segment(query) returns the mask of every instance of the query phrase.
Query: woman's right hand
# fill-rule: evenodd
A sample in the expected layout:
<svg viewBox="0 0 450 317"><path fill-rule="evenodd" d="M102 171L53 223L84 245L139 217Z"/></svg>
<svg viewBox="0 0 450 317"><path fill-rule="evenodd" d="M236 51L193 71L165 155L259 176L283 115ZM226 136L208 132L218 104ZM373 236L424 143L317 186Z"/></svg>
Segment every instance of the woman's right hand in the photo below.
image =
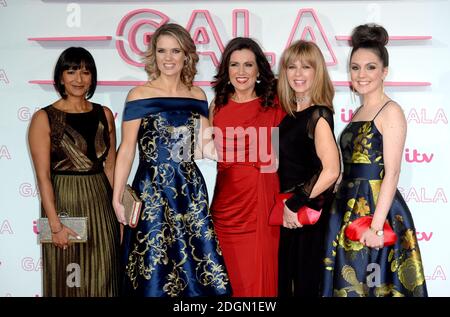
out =
<svg viewBox="0 0 450 317"><path fill-rule="evenodd" d="M117 218L119 222L120 223L124 225L128 225L125 218L125 210L124 205L120 202L114 202L113 200L113 207Z"/></svg>
<svg viewBox="0 0 450 317"><path fill-rule="evenodd" d="M73 236L74 237L79 240L82 238L76 233L76 232L62 224L61 225L62 228L57 232L55 233L52 232L52 241L55 246L64 250L66 250L69 245L70 247L69 235Z"/></svg>

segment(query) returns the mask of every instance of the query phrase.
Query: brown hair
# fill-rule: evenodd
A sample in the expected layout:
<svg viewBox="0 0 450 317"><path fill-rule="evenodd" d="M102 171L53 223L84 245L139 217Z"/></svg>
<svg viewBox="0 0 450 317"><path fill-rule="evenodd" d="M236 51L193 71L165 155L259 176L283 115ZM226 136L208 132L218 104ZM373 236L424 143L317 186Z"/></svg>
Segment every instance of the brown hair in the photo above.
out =
<svg viewBox="0 0 450 317"><path fill-rule="evenodd" d="M245 49L250 50L254 54L259 73L258 81L256 84L254 89L257 96L261 98L261 106L266 107L273 107L276 93L276 80L269 63L261 48L256 41L250 38L238 37L231 40L227 45L222 55L222 58L217 73L214 77L213 87L215 92L215 108L216 110L228 103L228 99L233 92L234 94L234 87L229 82L229 70L230 59L233 52Z"/></svg>
<svg viewBox="0 0 450 317"><path fill-rule="evenodd" d="M371 23L357 26L353 31L351 37L351 42L353 47L350 56L350 60L355 52L360 48L368 49L378 56L382 63L384 67L389 67L389 55L387 50L385 46L387 45L389 38L388 33L385 28L379 25Z"/></svg>
<svg viewBox="0 0 450 317"><path fill-rule="evenodd" d="M311 102L316 105L323 105L328 107L334 112L332 103L334 95L334 88L329 76L324 58L319 48L315 43L307 41L300 40L291 44L283 53L281 58L278 82L278 94L279 100L282 106L289 115L293 115L296 108L295 99L295 93L289 84L286 72L289 65L297 60L301 60L311 65L315 71L315 77L312 85L311 94Z"/></svg>

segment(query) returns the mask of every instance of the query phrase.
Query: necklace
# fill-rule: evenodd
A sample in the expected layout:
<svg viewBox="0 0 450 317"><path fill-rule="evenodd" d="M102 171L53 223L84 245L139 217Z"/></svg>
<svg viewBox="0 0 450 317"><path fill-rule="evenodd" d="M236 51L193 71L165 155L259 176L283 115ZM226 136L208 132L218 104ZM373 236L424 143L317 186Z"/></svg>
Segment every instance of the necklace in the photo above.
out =
<svg viewBox="0 0 450 317"><path fill-rule="evenodd" d="M296 95L295 100L297 104L301 104L309 102L310 98L309 96L303 96L299 97L297 96Z"/></svg>
<svg viewBox="0 0 450 317"><path fill-rule="evenodd" d="M295 96L295 100L297 108L297 111L301 111L309 107L310 105L310 100L311 100L310 96L304 96L298 97L300 96Z"/></svg>

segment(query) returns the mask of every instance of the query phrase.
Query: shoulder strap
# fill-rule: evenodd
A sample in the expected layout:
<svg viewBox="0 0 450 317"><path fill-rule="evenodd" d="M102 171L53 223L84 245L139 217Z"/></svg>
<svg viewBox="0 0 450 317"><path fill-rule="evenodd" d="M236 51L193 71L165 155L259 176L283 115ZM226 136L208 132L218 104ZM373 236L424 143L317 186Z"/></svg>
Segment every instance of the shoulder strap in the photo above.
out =
<svg viewBox="0 0 450 317"><path fill-rule="evenodd" d="M362 105L358 107L353 114L352 113L351 120L349 121L353 121L353 119L360 110L362 107Z"/></svg>
<svg viewBox="0 0 450 317"><path fill-rule="evenodd" d="M391 102L393 100L388 100L380 109L376 114L372 120L373 122L375 119L384 108L387 104Z"/></svg>

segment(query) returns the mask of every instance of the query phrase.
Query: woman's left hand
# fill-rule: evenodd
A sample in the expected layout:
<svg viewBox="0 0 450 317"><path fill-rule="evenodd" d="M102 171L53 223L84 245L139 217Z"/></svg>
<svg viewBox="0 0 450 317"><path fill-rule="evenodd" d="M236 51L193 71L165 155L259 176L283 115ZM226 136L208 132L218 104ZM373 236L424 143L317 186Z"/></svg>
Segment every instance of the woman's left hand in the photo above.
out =
<svg viewBox="0 0 450 317"><path fill-rule="evenodd" d="M368 247L373 248L383 248L384 246L384 238L383 236L379 236L369 228L362 234L360 241L362 244Z"/></svg>
<svg viewBox="0 0 450 317"><path fill-rule="evenodd" d="M302 225L298 220L298 218L297 213L296 213L292 211L284 204L283 219L283 226L287 228L292 229L300 228L303 226ZM286 199L282 201L285 203Z"/></svg>

